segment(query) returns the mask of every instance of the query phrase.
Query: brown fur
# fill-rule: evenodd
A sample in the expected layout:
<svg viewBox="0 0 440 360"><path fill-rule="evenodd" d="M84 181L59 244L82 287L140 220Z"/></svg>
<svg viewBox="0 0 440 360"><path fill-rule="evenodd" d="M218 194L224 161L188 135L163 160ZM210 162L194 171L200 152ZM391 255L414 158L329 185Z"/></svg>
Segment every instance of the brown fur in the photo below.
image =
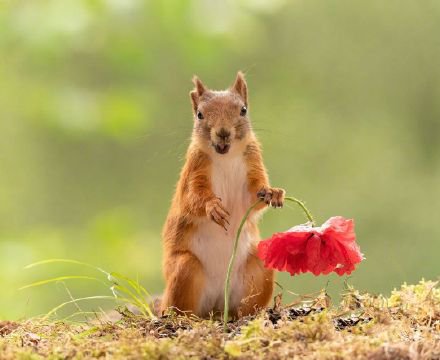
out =
<svg viewBox="0 0 440 360"><path fill-rule="evenodd" d="M239 307L236 315L245 316L253 313L259 309L267 306L272 296L273 289L274 275L272 270L264 268L263 264L260 259L256 255L256 249L255 247L248 257L245 271L246 283L248 287L247 298L243 299L240 307Z"/></svg>
<svg viewBox="0 0 440 360"><path fill-rule="evenodd" d="M268 204L275 206L283 206L284 190L270 187L266 170L263 163L260 147L252 130L247 114L243 115L243 109L248 103L247 86L242 73L238 73L235 83L229 90L220 93L207 89L197 77L193 79L195 87L190 93L194 117L194 127L191 144L186 155L186 161L181 173L163 231L164 258L163 265L166 287L161 306L162 312L171 306L181 311L188 311L200 316L207 316L197 312L198 297L205 284L203 265L190 249L191 234L197 229L199 219L207 217L227 230L229 213L224 207L221 199L216 196L212 190L210 174L213 154L217 149L232 145L243 154L247 168L248 189L252 196L252 204L260 195L265 201L254 211L260 211ZM273 272L264 268L262 263L256 256L256 249L253 245L247 259L244 277L248 291L239 309L234 309L235 313L249 314L262 307L266 306L270 300L273 288ZM256 222L250 222L250 230L256 239L260 238ZM197 117L202 115L203 121Z"/></svg>
<svg viewBox="0 0 440 360"><path fill-rule="evenodd" d="M173 271L168 273L167 280L167 286L162 300L163 304L173 307L177 312L193 312L197 305L201 290L203 288L204 282L203 266L199 261L192 253L187 251L185 252L174 254L172 264L168 264L173 267Z"/></svg>

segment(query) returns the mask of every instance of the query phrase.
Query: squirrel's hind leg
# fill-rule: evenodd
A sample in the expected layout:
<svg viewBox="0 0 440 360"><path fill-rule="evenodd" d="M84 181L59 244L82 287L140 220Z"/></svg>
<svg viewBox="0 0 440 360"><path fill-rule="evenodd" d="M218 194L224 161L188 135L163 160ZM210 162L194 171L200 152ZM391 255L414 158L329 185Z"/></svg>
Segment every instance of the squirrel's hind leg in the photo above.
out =
<svg viewBox="0 0 440 360"><path fill-rule="evenodd" d="M161 305L161 312L163 313L169 308L180 313L191 313L200 316L200 298L205 280L203 267L198 258L188 251L174 256L169 261L174 264L173 269L167 276L166 286Z"/></svg>
<svg viewBox="0 0 440 360"><path fill-rule="evenodd" d="M232 314L234 317L250 315L255 313L259 310L265 308L269 303L272 297L274 281L274 275L273 271L264 267L262 262L255 254L256 249L250 253L247 260L245 270L245 277L246 291L240 305L236 311Z"/></svg>

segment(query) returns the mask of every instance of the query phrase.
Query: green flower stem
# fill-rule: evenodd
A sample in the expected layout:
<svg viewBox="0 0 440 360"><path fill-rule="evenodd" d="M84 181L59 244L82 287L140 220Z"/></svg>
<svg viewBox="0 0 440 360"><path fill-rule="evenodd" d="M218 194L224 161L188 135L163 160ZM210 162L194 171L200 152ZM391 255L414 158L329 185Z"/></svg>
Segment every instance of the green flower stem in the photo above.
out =
<svg viewBox="0 0 440 360"><path fill-rule="evenodd" d="M259 198L253 205L251 205L248 209L243 217L241 221L238 229L236 235L231 256L228 267L227 272L225 283L224 298L224 312L223 316L224 328L226 331L229 313L230 282L230 278L233 266L235 260L239 237L240 237L242 229L250 213L261 201Z"/></svg>
<svg viewBox="0 0 440 360"><path fill-rule="evenodd" d="M242 229L245 223L251 212L262 200L259 199L253 204L248 208L241 221L235 237L233 248L227 271L225 282L224 299L224 310L223 319L225 332L227 329L227 325L229 314L230 281L231 274L235 259L238 245L238 241L241 234ZM315 226L315 222L312 215L303 202L293 197L285 197L285 200L289 200L299 205L304 212L307 218L311 223L312 226Z"/></svg>
<svg viewBox="0 0 440 360"><path fill-rule="evenodd" d="M306 207L304 203L300 200L293 197L285 197L285 200L288 200L297 204L301 207L310 223L314 227L316 226L315 221L311 213Z"/></svg>

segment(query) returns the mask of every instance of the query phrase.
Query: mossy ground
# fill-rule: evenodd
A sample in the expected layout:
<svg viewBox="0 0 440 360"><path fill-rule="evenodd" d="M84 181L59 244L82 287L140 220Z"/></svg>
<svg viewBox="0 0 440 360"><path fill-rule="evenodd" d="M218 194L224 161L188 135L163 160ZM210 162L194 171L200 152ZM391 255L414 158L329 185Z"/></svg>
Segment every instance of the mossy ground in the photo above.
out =
<svg viewBox="0 0 440 360"><path fill-rule="evenodd" d="M171 316L155 319L149 319L121 310L121 317L117 322L101 319L84 323L79 323L33 319L20 322L0 322L0 359L38 359L42 358L61 359L113 358L118 359L182 359L190 357L204 359L227 359L231 358L250 359L354 359L358 358L379 359L440 359L440 293L436 282L422 281L416 285L405 285L393 292L389 298L360 293L352 288L347 289L338 307L331 306L324 292L312 298L304 297L294 304L282 305L279 296L273 308L260 312L257 316L244 318L228 324L228 331L224 332L222 324L216 320L203 320L181 316Z"/></svg>

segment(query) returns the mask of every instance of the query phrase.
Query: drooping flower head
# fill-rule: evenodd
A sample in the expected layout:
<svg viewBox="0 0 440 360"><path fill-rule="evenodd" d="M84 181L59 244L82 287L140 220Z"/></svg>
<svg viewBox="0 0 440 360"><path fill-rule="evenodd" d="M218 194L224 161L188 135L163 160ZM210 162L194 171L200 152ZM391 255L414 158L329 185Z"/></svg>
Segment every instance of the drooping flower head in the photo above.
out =
<svg viewBox="0 0 440 360"><path fill-rule="evenodd" d="M265 267L275 269L281 271L287 271L292 275L310 272L315 275L326 274L335 271L338 275L349 274L355 269L355 265L359 263L363 260L363 256L358 245L355 243L356 237L354 231L354 223L352 219L346 219L340 216L329 218L321 227L314 227L310 225L297 225L285 232L275 233L271 238L261 241L258 245L258 255L264 263Z"/></svg>

